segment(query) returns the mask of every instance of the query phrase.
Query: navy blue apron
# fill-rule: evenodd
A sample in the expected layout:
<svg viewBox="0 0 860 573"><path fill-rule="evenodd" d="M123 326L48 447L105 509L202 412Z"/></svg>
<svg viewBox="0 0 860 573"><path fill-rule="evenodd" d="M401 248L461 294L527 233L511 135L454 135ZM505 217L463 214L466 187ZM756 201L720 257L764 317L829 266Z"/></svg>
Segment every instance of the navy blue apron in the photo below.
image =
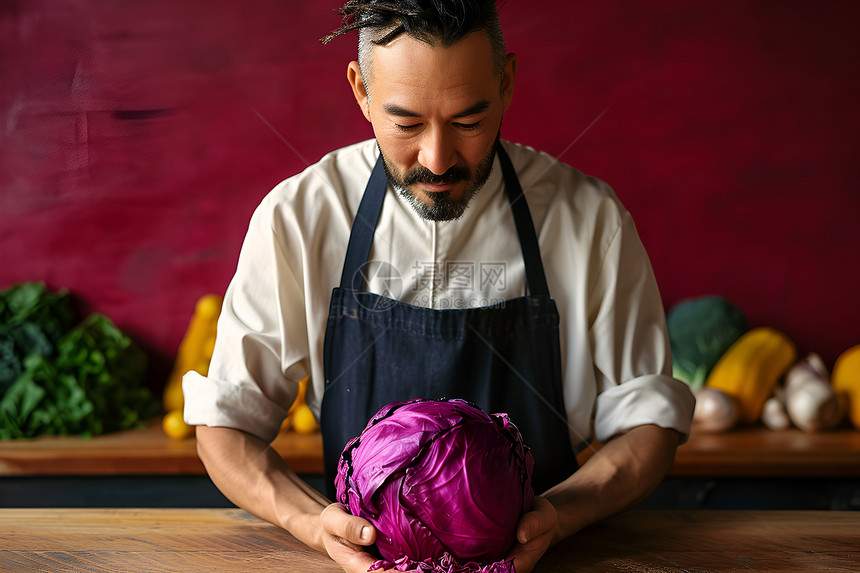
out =
<svg viewBox="0 0 860 573"><path fill-rule="evenodd" d="M534 226L514 168L500 144L496 147L525 263L528 295L487 307L439 310L411 305L363 290L364 273L387 186L382 157L378 160L369 179L352 228L340 285L333 290L324 343L325 390L320 411L328 498L335 499L334 484L338 460L347 442L362 432L371 416L387 403L418 398L461 398L471 401L490 413L507 412L520 431L535 460L533 487L538 494L568 477L578 468L572 446L563 403L558 311L548 291Z"/></svg>

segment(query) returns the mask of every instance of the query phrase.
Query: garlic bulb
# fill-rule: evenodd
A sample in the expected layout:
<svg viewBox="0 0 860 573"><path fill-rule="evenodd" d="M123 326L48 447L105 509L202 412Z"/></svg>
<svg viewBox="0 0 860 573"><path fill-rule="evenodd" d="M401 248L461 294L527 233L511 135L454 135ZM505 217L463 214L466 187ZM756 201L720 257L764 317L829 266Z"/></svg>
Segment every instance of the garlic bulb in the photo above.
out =
<svg viewBox="0 0 860 573"><path fill-rule="evenodd" d="M812 352L806 359L793 367L786 376L785 389L785 408L792 423L800 429L807 432L814 432L832 429L839 424L844 416L844 408L830 384L829 373L821 358Z"/></svg>
<svg viewBox="0 0 860 573"><path fill-rule="evenodd" d="M719 390L705 386L696 391L696 403L693 416L693 424L695 429L703 432L714 433L724 432L732 428L737 423L740 413L739 407L734 398Z"/></svg>

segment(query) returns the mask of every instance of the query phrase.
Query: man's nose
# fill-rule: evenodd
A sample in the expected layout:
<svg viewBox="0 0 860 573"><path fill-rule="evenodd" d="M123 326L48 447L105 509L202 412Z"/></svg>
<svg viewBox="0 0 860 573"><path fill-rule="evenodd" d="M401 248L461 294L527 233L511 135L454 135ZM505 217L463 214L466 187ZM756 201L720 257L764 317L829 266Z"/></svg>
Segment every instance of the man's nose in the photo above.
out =
<svg viewBox="0 0 860 573"><path fill-rule="evenodd" d="M421 144L418 160L420 164L432 172L437 175L442 175L457 163L456 153L450 134L444 129L433 129L424 134L424 138Z"/></svg>

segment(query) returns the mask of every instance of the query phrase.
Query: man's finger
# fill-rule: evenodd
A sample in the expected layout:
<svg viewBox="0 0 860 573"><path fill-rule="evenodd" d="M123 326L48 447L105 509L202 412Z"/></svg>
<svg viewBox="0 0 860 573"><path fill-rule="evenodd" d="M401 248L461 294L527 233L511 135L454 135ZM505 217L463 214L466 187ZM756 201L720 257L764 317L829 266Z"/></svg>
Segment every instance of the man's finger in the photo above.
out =
<svg viewBox="0 0 860 573"><path fill-rule="evenodd" d="M542 497L536 496L533 509L522 516L517 533L517 537L520 543L524 544L539 536L548 532L554 527L556 515L550 502Z"/></svg>
<svg viewBox="0 0 860 573"><path fill-rule="evenodd" d="M538 516L533 513L529 513L524 515L523 514L518 531L517 538L520 543L524 544L536 537L540 532L540 524Z"/></svg>
<svg viewBox="0 0 860 573"><path fill-rule="evenodd" d="M362 518L351 515L342 508L339 504L333 503L326 507L323 511L321 516L323 527L330 535L340 538L352 544L365 546L370 545L375 541L376 534L376 530L369 522Z"/></svg>

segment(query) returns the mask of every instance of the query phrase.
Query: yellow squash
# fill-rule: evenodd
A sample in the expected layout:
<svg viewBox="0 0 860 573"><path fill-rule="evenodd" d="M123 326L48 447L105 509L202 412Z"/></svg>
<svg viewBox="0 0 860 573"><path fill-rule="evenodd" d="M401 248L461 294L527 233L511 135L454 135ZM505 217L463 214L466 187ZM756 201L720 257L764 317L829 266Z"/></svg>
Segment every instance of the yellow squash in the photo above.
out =
<svg viewBox="0 0 860 573"><path fill-rule="evenodd" d="M195 428L184 422L182 409L175 409L167 412L162 419L162 428L165 434L172 439L181 440L193 436L195 432Z"/></svg>
<svg viewBox="0 0 860 573"><path fill-rule="evenodd" d="M212 353L216 332L217 321L221 311L222 297L210 294L202 296L197 302L185 334L180 344L175 361L164 390L163 399L163 407L167 411L183 408L182 378L188 371L195 370L206 376Z"/></svg>
<svg viewBox="0 0 860 573"><path fill-rule="evenodd" d="M287 416L282 422L281 431L291 429L300 434L310 434L319 430L320 428L312 412L306 402L305 395L310 379L308 375L299 382L299 387L297 396L288 411Z"/></svg>
<svg viewBox="0 0 860 573"><path fill-rule="evenodd" d="M711 372L707 380L706 386L722 391L736 399L740 407L740 420L746 423L752 423L760 418L765 402L771 394L781 375L796 361L797 353L795 346L785 335L774 329L766 327L759 327L749 331L736 341L720 359Z"/></svg>
<svg viewBox="0 0 860 573"><path fill-rule="evenodd" d="M860 429L860 345L856 345L843 352L837 359L833 369L832 378L832 385L835 392L847 398L849 415L851 422L855 428Z"/></svg>

